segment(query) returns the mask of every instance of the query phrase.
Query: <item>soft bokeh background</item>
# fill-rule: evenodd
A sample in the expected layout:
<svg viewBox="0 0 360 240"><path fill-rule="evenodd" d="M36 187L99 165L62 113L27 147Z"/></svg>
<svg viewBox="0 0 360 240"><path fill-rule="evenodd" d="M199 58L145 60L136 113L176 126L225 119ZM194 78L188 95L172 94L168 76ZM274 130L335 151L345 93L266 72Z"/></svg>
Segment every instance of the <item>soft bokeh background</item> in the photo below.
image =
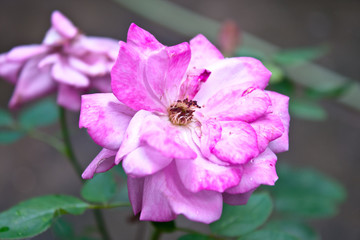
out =
<svg viewBox="0 0 360 240"><path fill-rule="evenodd" d="M256 1L248 0L229 1L207 0L174 0L178 4L219 21L231 19L237 22L242 29L283 48L318 45L326 42L331 48L330 53L317 62L356 81L360 80L360 62L358 58L360 51L360 2L356 0L339 1L311 0L294 1L276 0L271 1L261 0ZM360 203L359 183L360 157L357 151L360 143L360 113L332 101L325 101L321 104L326 108L329 114L328 120L321 122L313 122L292 118L290 134L290 151L281 155L278 161L284 161L296 166L311 166L339 180L348 190L348 199L341 207L338 215L330 220L317 220L312 223L320 233L323 239L360 239ZM56 9L60 10L88 35L108 36L117 39L125 40L128 27L132 21L153 33L162 43L170 45L189 40L185 37L126 10L114 2L109 0L0 0L0 52L5 52L17 45L41 42L44 35L50 24L49 20L51 12ZM62 156L48 146L35 140L25 138L12 145L0 146L0 212L20 201L35 196L56 193L79 195L80 184L74 172ZM113 239L133 239L138 233L150 231L150 227L143 223L140 228L135 224L130 224L129 217L133 215L129 209L106 210L107 223ZM72 138L76 153L84 168L99 151L99 147L92 142L85 132L77 128L78 114L69 115L72 132ZM0 85L0 107L5 109L14 87L1 80ZM91 213L87 213L83 216L74 218L78 225L85 226L92 223ZM32 239L55 239L50 231ZM188 221L182 221L183 225L194 226ZM206 229L201 223L194 225Z"/></svg>

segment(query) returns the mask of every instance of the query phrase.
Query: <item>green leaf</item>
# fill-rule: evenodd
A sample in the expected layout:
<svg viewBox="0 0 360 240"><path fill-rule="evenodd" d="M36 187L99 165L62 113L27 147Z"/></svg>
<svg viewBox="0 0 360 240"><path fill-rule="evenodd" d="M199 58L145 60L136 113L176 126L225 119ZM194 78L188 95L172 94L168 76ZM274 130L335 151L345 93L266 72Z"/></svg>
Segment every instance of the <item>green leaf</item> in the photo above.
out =
<svg viewBox="0 0 360 240"><path fill-rule="evenodd" d="M11 115L8 111L1 109L0 110L0 126L9 126L13 125L13 119Z"/></svg>
<svg viewBox="0 0 360 240"><path fill-rule="evenodd" d="M291 235L287 233L278 231L268 230L259 230L257 231L256 231L241 237L239 240L265 240L263 239L270 240L299 240L298 238Z"/></svg>
<svg viewBox="0 0 360 240"><path fill-rule="evenodd" d="M38 197L27 200L16 205L4 212L0 213L0 230L0 239L19 239L32 237L41 233L48 229L51 225L54 218L63 214L71 214L78 215L83 213L88 208L88 204L74 197L65 195L48 195L46 196Z"/></svg>
<svg viewBox="0 0 360 240"><path fill-rule="evenodd" d="M18 131L12 130L6 130L0 129L0 144L9 144L14 142L18 140L25 135L24 134L24 133Z"/></svg>
<svg viewBox="0 0 360 240"><path fill-rule="evenodd" d="M220 219L214 223L210 224L210 228L213 233L220 235L229 236L231 237L243 235L250 232L254 230L263 224L267 220L270 215L272 211L273 207L272 201L270 197L267 193L254 193L250 198L246 205L238 206L232 206L224 204L222 215Z"/></svg>
<svg viewBox="0 0 360 240"><path fill-rule="evenodd" d="M272 73L269 82L270 84L274 84L279 83L284 80L285 75L282 69L278 66L270 62L264 62L265 67Z"/></svg>
<svg viewBox="0 0 360 240"><path fill-rule="evenodd" d="M329 217L334 215L337 211L338 204L345 200L346 194L345 189L337 182L326 176L312 169L293 169L288 166L279 165L277 168L279 179L276 184L275 187L269 188L275 199L275 207L278 212L300 217L313 218Z"/></svg>
<svg viewBox="0 0 360 240"><path fill-rule="evenodd" d="M271 90L285 95L289 96L293 95L295 87L293 83L289 79L285 77L281 82L275 83L271 83L269 86L269 90Z"/></svg>
<svg viewBox="0 0 360 240"><path fill-rule="evenodd" d="M167 233L174 232L176 230L176 226L174 221L171 221L167 222L151 222L153 226L157 229L158 229L162 232L169 232Z"/></svg>
<svg viewBox="0 0 360 240"><path fill-rule="evenodd" d="M54 220L52 225L52 229L56 237L63 240L69 240L74 238L75 234L74 230L72 225L62 217L63 218L58 218Z"/></svg>
<svg viewBox="0 0 360 240"><path fill-rule="evenodd" d="M178 238L178 240L215 240L217 239L209 236L198 234L187 234L185 235L184 235Z"/></svg>
<svg viewBox="0 0 360 240"><path fill-rule="evenodd" d="M337 98L342 96L343 95L352 88L354 84L352 82L348 82L338 87L327 90L319 90L311 88L307 88L305 91L306 95L310 98L314 99L329 98Z"/></svg>
<svg viewBox="0 0 360 240"><path fill-rule="evenodd" d="M264 229L285 232L296 237L300 240L319 240L320 238L314 229L313 229L309 226L303 222L301 222L287 219L285 220L275 220L268 222L264 228Z"/></svg>
<svg viewBox="0 0 360 240"><path fill-rule="evenodd" d="M108 172L97 174L91 179L86 181L81 191L81 194L83 198L91 202L101 202L99 203L107 202L112 198L113 198L116 192L116 183L114 178L111 172L109 170Z"/></svg>
<svg viewBox="0 0 360 240"><path fill-rule="evenodd" d="M308 120L318 121L322 121L326 119L327 118L327 114L325 110L319 105L313 101L311 101L300 99L294 99L290 101L289 109L290 113L290 114L294 115L297 117Z"/></svg>
<svg viewBox="0 0 360 240"><path fill-rule="evenodd" d="M38 127L50 125L55 122L57 121L59 115L57 106L52 99L46 99L37 103L22 111L19 116L19 121L20 127L26 130L29 130Z"/></svg>
<svg viewBox="0 0 360 240"><path fill-rule="evenodd" d="M274 61L277 63L287 65L297 64L300 63L313 60L319 58L323 56L327 53L329 49L327 45L321 45L323 46L312 47L300 48L280 51L273 56Z"/></svg>

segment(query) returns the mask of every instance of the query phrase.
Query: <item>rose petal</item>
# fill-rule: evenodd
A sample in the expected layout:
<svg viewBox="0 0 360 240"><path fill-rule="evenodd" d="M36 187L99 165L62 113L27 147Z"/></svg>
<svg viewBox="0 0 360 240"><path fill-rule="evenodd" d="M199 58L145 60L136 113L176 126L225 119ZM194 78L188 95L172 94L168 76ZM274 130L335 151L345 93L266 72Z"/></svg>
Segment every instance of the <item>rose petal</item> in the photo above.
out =
<svg viewBox="0 0 360 240"><path fill-rule="evenodd" d="M40 69L37 67L42 57L43 56L38 56L40 57L33 58L26 62L20 74L13 94L10 100L9 105L10 108L16 108L22 104L35 99L43 96L55 90L56 85L52 79L50 74L50 70L47 66L47 68Z"/></svg>
<svg viewBox="0 0 360 240"><path fill-rule="evenodd" d="M101 37L89 36L81 35L75 40L71 46L71 50L75 50L80 48L82 53L90 52L91 53L95 53L98 55L102 54L102 55L110 58L115 61L117 57L117 55L119 51L119 42L120 41L109 38Z"/></svg>
<svg viewBox="0 0 360 240"><path fill-rule="evenodd" d="M108 93L112 92L111 85L111 79L110 74L106 74L106 75L98 77L92 77L90 83L91 84L90 88L94 88L94 89L98 90L98 92Z"/></svg>
<svg viewBox="0 0 360 240"><path fill-rule="evenodd" d="M111 83L114 95L122 102L135 110L140 110L142 109L150 111L166 112L166 108L160 100L158 96L155 95L148 83L145 79L144 64L146 64L146 59L140 57L139 53L127 44L123 42L120 42L120 49L118 58L111 72L112 83Z"/></svg>
<svg viewBox="0 0 360 240"><path fill-rule="evenodd" d="M61 55L58 53L52 53L54 54L50 54L46 56L39 62L38 67L40 68L44 68L46 66L50 66L56 63L61 62L62 58L61 60Z"/></svg>
<svg viewBox="0 0 360 240"><path fill-rule="evenodd" d="M267 93L271 99L272 105L273 114L278 116L281 120L283 124L284 128L284 132L282 136L271 142L269 144L270 149L276 153L287 151L289 148L289 137L288 139L289 130L290 116L288 111L289 101L289 97L286 96L275 92L269 91L267 91Z"/></svg>
<svg viewBox="0 0 360 240"><path fill-rule="evenodd" d="M114 163L116 152L116 151L109 150L104 148L100 152L88 166L83 173L82 176L83 179L89 179L93 178L94 174L97 173L105 172L112 168L115 164Z"/></svg>
<svg viewBox="0 0 360 240"><path fill-rule="evenodd" d="M144 178L134 178L130 176L128 176L127 179L128 193L129 199L131 203L133 210L134 214L136 215L140 212L142 207L142 203L144 187Z"/></svg>
<svg viewBox="0 0 360 240"><path fill-rule="evenodd" d="M276 172L275 166L277 159L276 155L268 148L257 157L252 160L243 166L243 172L241 180L238 186L226 190L227 193L234 194L245 193L252 190L258 188L261 184L270 185L274 185L274 184L278 178Z"/></svg>
<svg viewBox="0 0 360 240"><path fill-rule="evenodd" d="M6 56L8 61L19 61L19 62L27 60L30 58L46 53L48 51L48 47L47 47L43 45L35 44L31 44L33 45L26 45L14 47L14 48L10 50Z"/></svg>
<svg viewBox="0 0 360 240"><path fill-rule="evenodd" d="M52 14L51 18L52 26L56 31L66 38L70 39L75 37L77 35L78 31L78 30L69 19L65 17L62 13L58 11L54 11Z"/></svg>
<svg viewBox="0 0 360 240"><path fill-rule="evenodd" d="M89 86L90 82L88 78L88 77L76 70L66 63L64 59L61 61L57 62L53 65L52 70L51 72L54 79L60 83L70 85L75 87L84 88Z"/></svg>
<svg viewBox="0 0 360 240"><path fill-rule="evenodd" d="M42 42L42 44L50 46L57 46L66 42L68 40L58 32L55 28L51 27L47 32Z"/></svg>
<svg viewBox="0 0 360 240"><path fill-rule="evenodd" d="M5 54L0 54L0 77L4 78L4 79L13 84L15 84L18 78L19 71L20 71L24 64L25 63L15 61L15 62L7 60L7 56L6 58L7 53L3 53Z"/></svg>
<svg viewBox="0 0 360 240"><path fill-rule="evenodd" d="M222 131L221 135L221 139L217 142L215 147L210 151L215 155L221 160L233 164L242 164L246 163L259 154L257 142L257 137L255 131L251 126L251 125L244 122L221 122Z"/></svg>
<svg viewBox="0 0 360 240"><path fill-rule="evenodd" d="M57 103L61 106L73 111L77 111L80 109L81 103L81 95L82 91L71 86L63 84L59 84L58 88Z"/></svg>
<svg viewBox="0 0 360 240"><path fill-rule="evenodd" d="M200 90L195 97L195 98L199 103L204 104L210 96L211 97L221 89L230 88L235 85L243 84L244 83L248 83L248 87L258 88L265 89L271 76L271 72L267 69L264 66L259 60L253 58L247 57L239 57L235 58L228 58L217 61L213 64L205 67L212 73L208 79L205 84L203 84Z"/></svg>
<svg viewBox="0 0 360 240"><path fill-rule="evenodd" d="M84 59L80 59L76 57L73 57L69 56L68 58L68 62L71 67L72 68L78 71L87 76L95 77L96 76L101 76L106 74L109 73L108 64L107 60L103 57L101 56L97 56L97 61L93 63L90 64L82 60L86 60L86 58Z"/></svg>
<svg viewBox="0 0 360 240"><path fill-rule="evenodd" d="M244 193L238 194L231 194L224 192L223 194L223 198L224 202L230 205L243 205L247 204L248 201L251 196L251 195L254 191L255 190L251 190L249 191Z"/></svg>
<svg viewBox="0 0 360 240"><path fill-rule="evenodd" d="M209 71L205 69L192 69L187 72L186 78L182 83L180 87L180 90L179 99L183 99L187 98L191 101L200 89L202 84L207 80L210 75Z"/></svg>
<svg viewBox="0 0 360 240"><path fill-rule="evenodd" d="M100 93L96 94L82 95L82 99L79 126L80 128L85 127L92 138L99 145L110 150L118 150L123 138L125 132L131 119L135 112L117 100L113 94L109 93Z"/></svg>
<svg viewBox="0 0 360 240"><path fill-rule="evenodd" d="M192 69L193 67L198 68L205 68L219 60L224 58L220 51L211 43L208 41L206 37L201 34L198 35L190 40L191 56L191 60L189 65L189 69Z"/></svg>
<svg viewBox="0 0 360 240"><path fill-rule="evenodd" d="M210 191L202 191L195 193L188 191L183 185L178 175L175 164L170 164L167 168L155 174L145 178L141 215L140 216L140 220L160 221L170 221L175 219L176 215L181 214L185 215L189 220L206 223L210 223L219 219L222 211L222 198L221 193Z"/></svg>
<svg viewBox="0 0 360 240"><path fill-rule="evenodd" d="M142 177L150 175L155 173L167 166L173 159L169 157L162 155L159 151L148 146L141 146L134 150L127 155L126 156L123 161L123 167L128 176L137 177Z"/></svg>

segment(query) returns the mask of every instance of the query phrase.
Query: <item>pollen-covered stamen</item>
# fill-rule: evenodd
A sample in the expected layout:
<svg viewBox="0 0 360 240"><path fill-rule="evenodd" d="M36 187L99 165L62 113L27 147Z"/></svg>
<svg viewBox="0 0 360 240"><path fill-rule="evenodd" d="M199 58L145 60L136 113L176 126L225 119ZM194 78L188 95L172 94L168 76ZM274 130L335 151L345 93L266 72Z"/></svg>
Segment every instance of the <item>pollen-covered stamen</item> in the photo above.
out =
<svg viewBox="0 0 360 240"><path fill-rule="evenodd" d="M189 100L187 98L183 100L178 100L169 107L168 112L169 115L169 119L173 124L178 125L186 125L191 122L194 113L196 108L200 108L201 107L197 105L197 101Z"/></svg>

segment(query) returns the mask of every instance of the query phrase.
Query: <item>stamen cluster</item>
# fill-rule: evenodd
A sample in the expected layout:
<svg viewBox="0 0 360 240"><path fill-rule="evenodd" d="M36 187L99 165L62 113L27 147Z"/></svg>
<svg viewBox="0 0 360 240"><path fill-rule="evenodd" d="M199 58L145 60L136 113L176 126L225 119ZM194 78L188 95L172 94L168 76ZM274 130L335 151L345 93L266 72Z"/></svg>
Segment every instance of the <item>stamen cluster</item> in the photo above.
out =
<svg viewBox="0 0 360 240"><path fill-rule="evenodd" d="M187 97L183 100L178 100L170 106L169 110L168 108L169 119L173 124L178 125L182 125L182 126L186 125L191 122L194 113L196 108L200 108L201 107L197 105L197 101L190 100L189 101Z"/></svg>

